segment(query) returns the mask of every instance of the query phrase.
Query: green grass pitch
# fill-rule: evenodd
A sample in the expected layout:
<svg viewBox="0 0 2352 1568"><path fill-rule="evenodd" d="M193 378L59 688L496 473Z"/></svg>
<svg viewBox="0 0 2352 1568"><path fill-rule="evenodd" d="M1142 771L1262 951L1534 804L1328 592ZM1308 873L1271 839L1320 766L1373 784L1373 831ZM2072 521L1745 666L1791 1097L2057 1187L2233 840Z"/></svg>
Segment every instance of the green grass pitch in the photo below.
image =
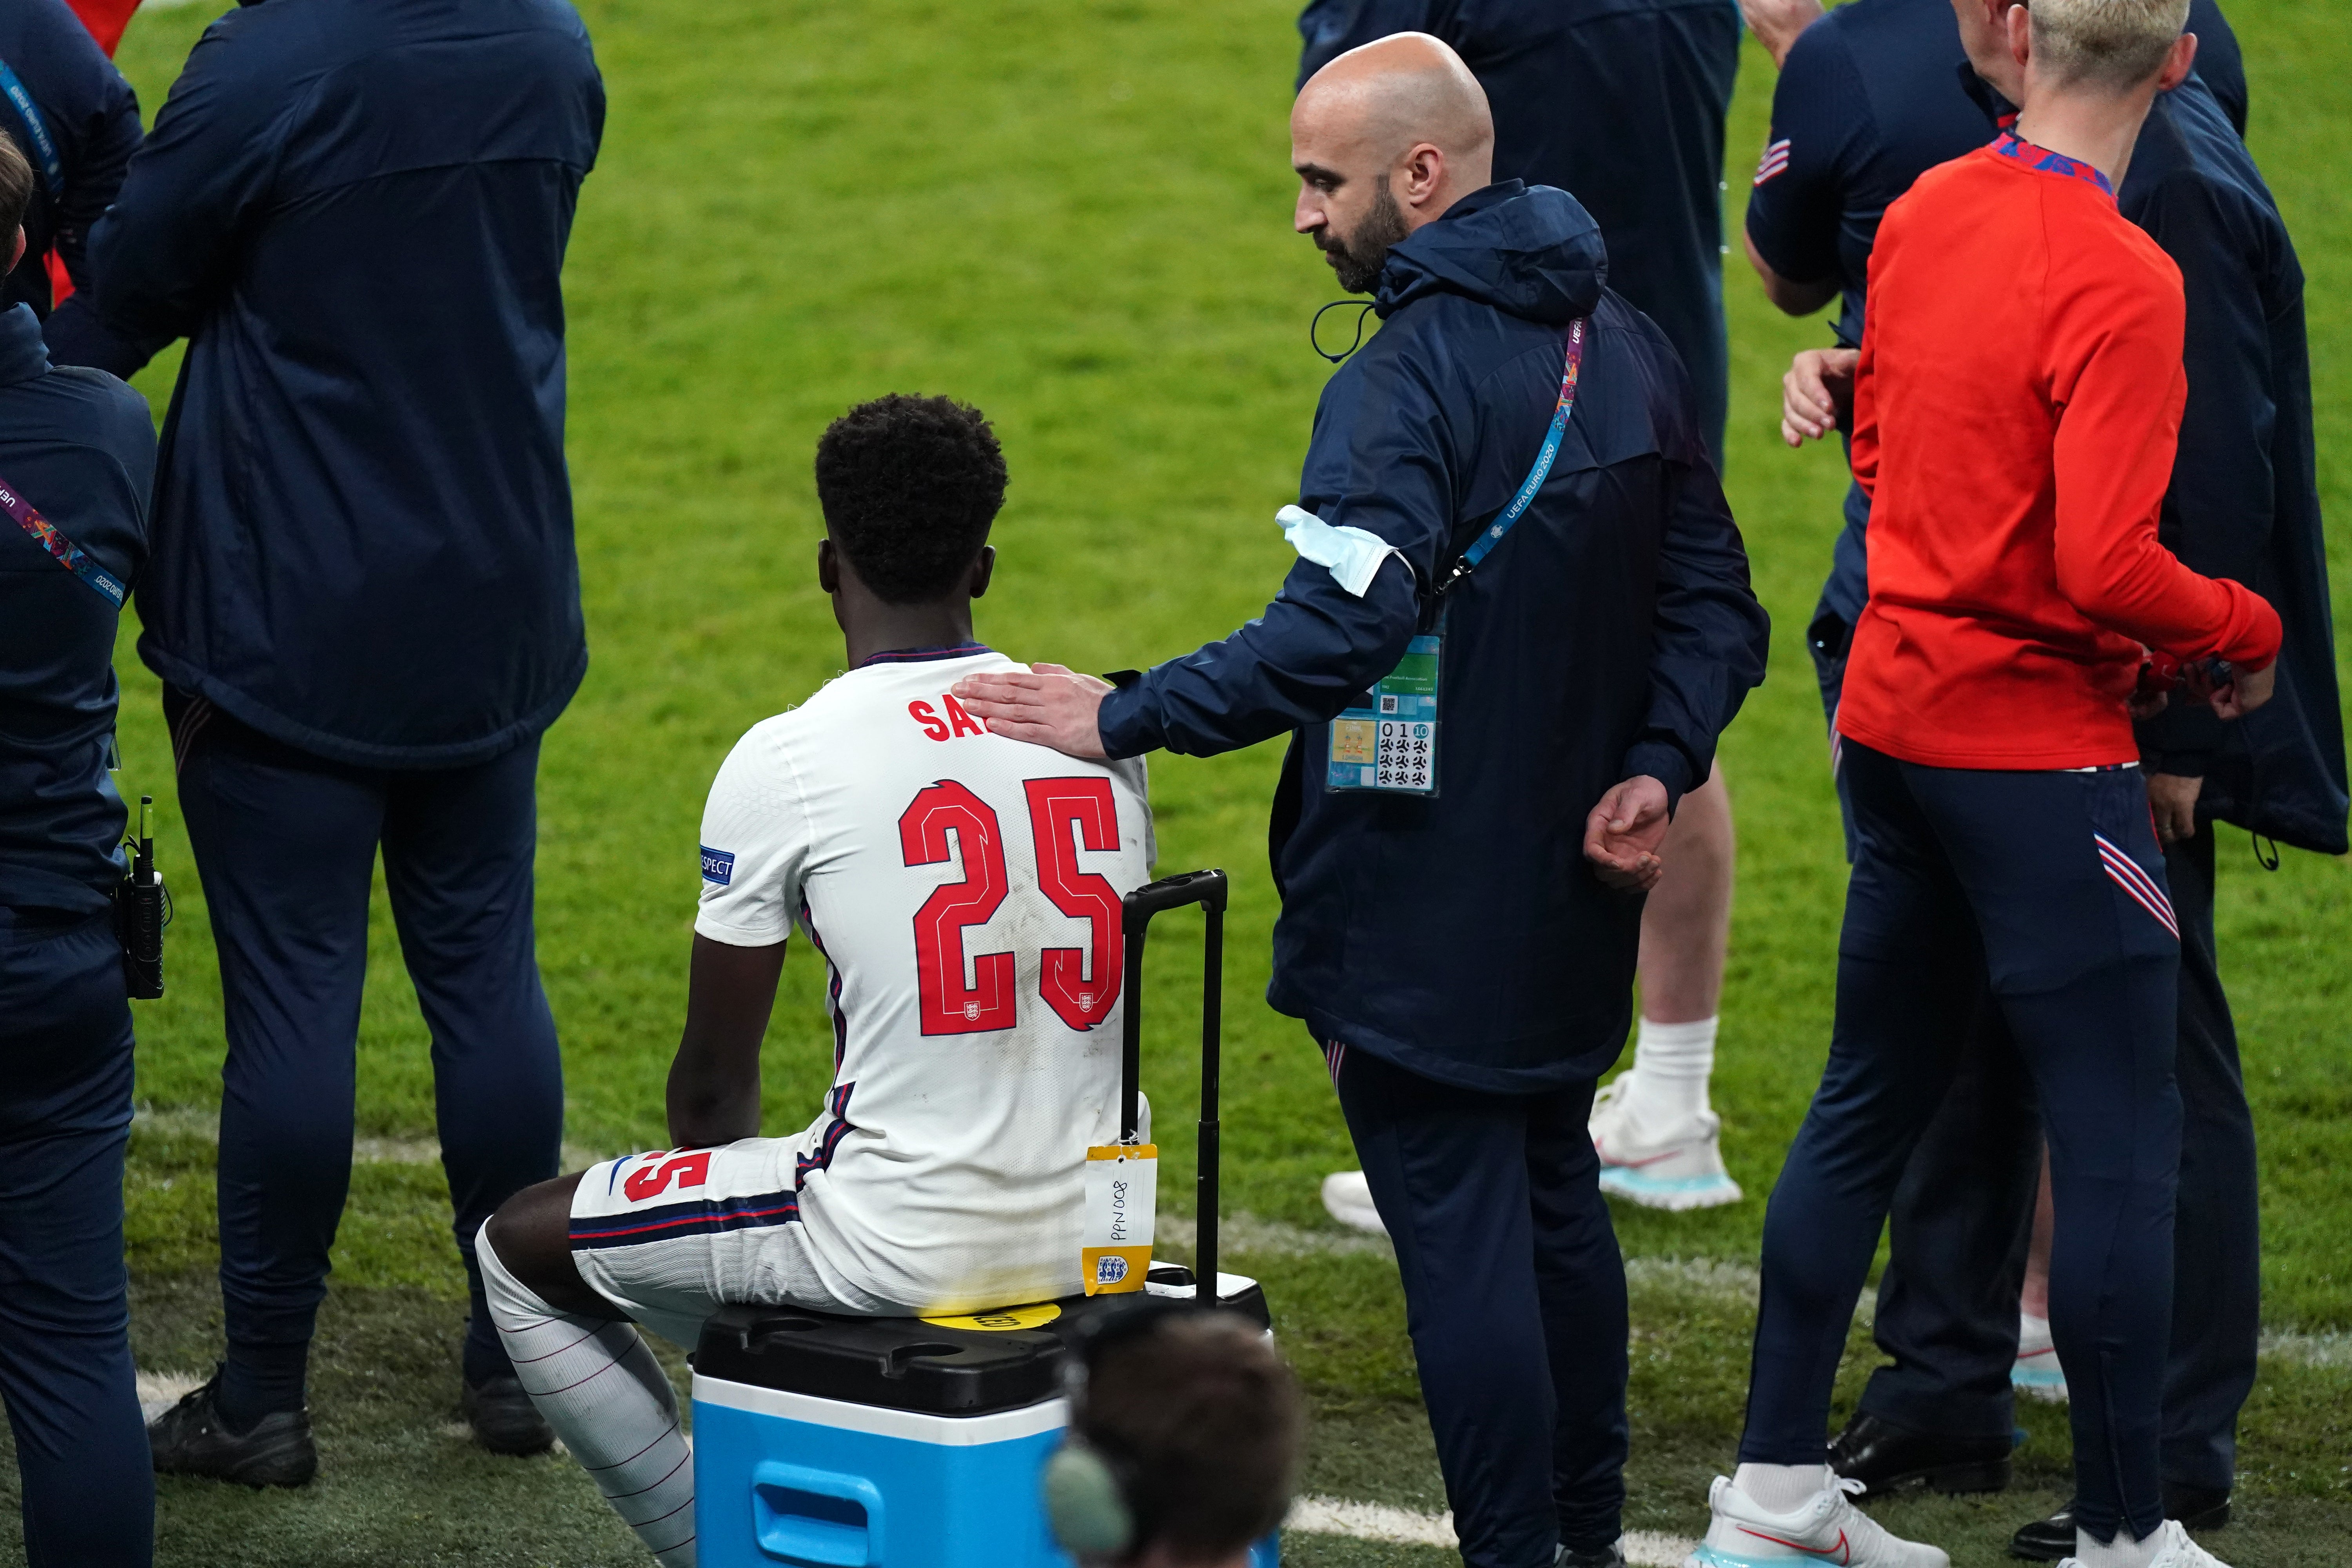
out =
<svg viewBox="0 0 2352 1568"><path fill-rule="evenodd" d="M982 636L1010 653L1101 669L1155 661L1230 630L1262 606L1289 558L1271 514L1291 498L1324 363L1307 351L1307 314L1334 292L1320 258L1290 232L1286 120L1297 46L1291 0L584 0L612 100L603 164L586 186L570 267L572 458L593 667L548 742L541 778L541 956L565 1046L571 1146L583 1159L663 1142L660 1089L680 1016L701 798L732 739L839 670L841 647L814 579L813 439L845 405L887 390L953 393L995 417L1013 474ZM1818 710L1800 636L1826 563L1843 477L1833 449L1787 453L1775 438L1779 371L1826 328L1777 318L1737 263L1726 277L1735 354L1728 486L1778 627L1771 677L1724 742L1743 843L1717 1100L1744 1204L1693 1216L1617 1211L1635 1283L1630 1526L1686 1534L1702 1526L1705 1481L1730 1461L1742 1399L1762 1204L1824 1056L1843 870ZM427 1044L381 901L360 1050L362 1150L313 1375L322 1477L299 1495L167 1481L161 1489L162 1562L173 1564L636 1564L636 1548L568 1462L494 1460L467 1444L455 1410L460 1285L433 1139ZM2268 1356L2244 1426L2240 1524L2210 1542L2240 1568L2341 1563L2352 1521L2352 1073L2344 1022L2352 868L2296 853L2265 875L2234 830L2222 841L2221 936L2263 1143ZM1261 1003L1274 900L1263 863L1264 811L1279 753L1271 746L1217 760L1153 759L1163 869L1222 864L1237 879L1227 990L1226 1196L1239 1264L1262 1277L1317 1407L1311 1489L1427 1510L1443 1506L1388 1258L1343 1240L1318 1210L1317 1180L1353 1160L1312 1044ZM144 1369L202 1374L219 1347L210 1132L223 1043L205 913L175 811L156 689L123 638L125 788L158 796L163 859L179 895L168 1000L140 1006L142 1102L129 1181L135 1338ZM2345 0L2235 0L2255 100L2253 140L2309 270L2324 485L2339 576L2352 540L2352 31ZM2000 1500L1889 1504L1883 1517L1990 1566L2009 1530L2066 1488L2063 1413L2029 1404L2018 1486ZM791 961L767 1058L769 1127L804 1123L828 1073L817 967L803 951ZM1196 950L1176 927L1155 951L1146 1079L1169 1126L1189 1117ZM151 111L218 0L135 20L121 58ZM1772 73L1751 44L1732 119L1729 217L1764 132ZM1294 1536L1289 1558L1307 1564L1440 1563L1438 1550ZM1188 1140L1167 1139L1171 1209L1190 1201ZM1840 1410L1873 1359L1857 1328ZM161 410L174 355L141 378ZM0 1563L22 1563L13 1524L0 1528Z"/></svg>

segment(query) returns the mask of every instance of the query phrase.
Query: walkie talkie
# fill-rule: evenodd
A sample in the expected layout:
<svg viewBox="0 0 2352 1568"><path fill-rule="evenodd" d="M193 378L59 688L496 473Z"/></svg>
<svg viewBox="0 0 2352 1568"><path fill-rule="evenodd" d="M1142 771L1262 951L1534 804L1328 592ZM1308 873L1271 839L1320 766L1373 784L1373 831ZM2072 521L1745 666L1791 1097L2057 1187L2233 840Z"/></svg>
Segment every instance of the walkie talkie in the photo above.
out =
<svg viewBox="0 0 2352 1568"><path fill-rule="evenodd" d="M163 881L155 865L153 841L148 826L152 796L142 795L131 872L122 886L118 901L118 931L123 952L128 994L133 999L159 999L164 995L163 956L163 930L168 921L168 900Z"/></svg>

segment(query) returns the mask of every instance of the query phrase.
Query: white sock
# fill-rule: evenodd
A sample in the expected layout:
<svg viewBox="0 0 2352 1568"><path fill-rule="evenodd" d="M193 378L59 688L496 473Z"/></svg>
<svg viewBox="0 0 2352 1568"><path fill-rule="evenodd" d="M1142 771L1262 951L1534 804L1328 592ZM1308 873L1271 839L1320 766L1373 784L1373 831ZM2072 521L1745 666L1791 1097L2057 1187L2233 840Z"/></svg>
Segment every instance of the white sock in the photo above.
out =
<svg viewBox="0 0 2352 1568"><path fill-rule="evenodd" d="M1693 1023L1667 1024L1642 1018L1635 1045L1634 1069L1640 1120L1646 1125L1680 1125L1706 1111L1719 1018L1714 1016Z"/></svg>
<svg viewBox="0 0 2352 1568"><path fill-rule="evenodd" d="M540 1413L663 1568L695 1568L694 1479L690 1447L681 1430L674 1390L635 1324L561 1313L517 1280L496 1256L484 1226L476 1247L490 1312L520 1381Z"/></svg>
<svg viewBox="0 0 2352 1568"><path fill-rule="evenodd" d="M1832 1473L1826 1465L1790 1466L1743 1463L1738 1466L1733 1479L1736 1488L1769 1512L1783 1515L1797 1511L1832 1483Z"/></svg>
<svg viewBox="0 0 2352 1568"><path fill-rule="evenodd" d="M2084 1568L2147 1568L2154 1563L2163 1542L2161 1530L2143 1541L2135 1539L2127 1527L2119 1527L2112 1542L2102 1544L2084 1531L2077 1529L2074 1555Z"/></svg>

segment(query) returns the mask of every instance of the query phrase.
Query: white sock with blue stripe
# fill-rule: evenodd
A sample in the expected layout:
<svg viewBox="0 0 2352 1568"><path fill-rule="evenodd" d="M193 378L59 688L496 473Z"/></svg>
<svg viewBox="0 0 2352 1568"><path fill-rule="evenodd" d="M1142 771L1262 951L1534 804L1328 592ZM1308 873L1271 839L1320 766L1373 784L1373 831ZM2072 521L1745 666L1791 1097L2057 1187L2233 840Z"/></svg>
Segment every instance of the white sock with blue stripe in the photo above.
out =
<svg viewBox="0 0 2352 1568"><path fill-rule="evenodd" d="M489 1310L521 1384L538 1410L663 1568L695 1568L694 1479L690 1447L681 1429L675 1392L635 1324L561 1313L516 1279L497 1257L485 1226L476 1244Z"/></svg>

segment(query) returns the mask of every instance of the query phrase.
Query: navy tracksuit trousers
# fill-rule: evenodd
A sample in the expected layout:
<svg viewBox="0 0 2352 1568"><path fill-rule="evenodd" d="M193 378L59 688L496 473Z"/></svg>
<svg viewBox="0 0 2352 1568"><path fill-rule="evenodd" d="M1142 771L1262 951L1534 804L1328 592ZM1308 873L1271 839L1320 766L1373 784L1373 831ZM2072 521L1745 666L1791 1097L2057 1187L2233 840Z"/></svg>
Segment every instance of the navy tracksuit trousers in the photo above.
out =
<svg viewBox="0 0 2352 1568"><path fill-rule="evenodd" d="M2013 1068L1964 1079L1937 1116L1895 1195L1889 1263L1882 1276L1874 1336L1894 1363L1874 1373L1860 1409L1923 1430L2005 1435L2012 1425L2011 1372L2017 1348L2016 1302L2039 1176L2041 1139L2031 1088ZM2182 937L2176 1068L2185 1119L2175 1223L2171 1342L2164 1379L2161 1465L2165 1483L2227 1492L2233 1486L2237 1417L2254 1384L2260 1326L2260 1243L2255 1142L2228 1003L2218 971L2213 928L2214 840L2210 828L2165 852L2168 883Z"/></svg>
<svg viewBox="0 0 2352 1568"><path fill-rule="evenodd" d="M360 768L331 763L265 738L196 699L167 691L182 806L202 879L221 968L227 1040L217 1178L228 1362L222 1400L233 1423L299 1404L310 1342L348 1187L353 1140L356 1043L366 959L372 875L379 847L404 957L431 1037L439 1138L455 1210L454 1233L473 1296L463 1363L469 1383L510 1370L484 1303L472 1247L478 1228L509 1195L557 1173L563 1108L556 1031L536 966L533 935L536 740L474 767L419 771Z"/></svg>
<svg viewBox="0 0 2352 1568"><path fill-rule="evenodd" d="M123 1241L123 1162L132 1110L133 1038L121 951L110 917L0 908L0 1387L16 1442L28 1568L142 1568L152 1560L153 1478L130 1352Z"/></svg>
<svg viewBox="0 0 2352 1568"><path fill-rule="evenodd" d="M2161 1524L2158 1437L2173 1274L2172 1237L2182 1113L2173 1072L2179 943L2139 773L1951 771L1904 763L1847 741L1842 761L1855 827L1855 857L1840 951L1836 1023L1824 1077L1770 1199L1743 1462L1821 1464L1836 1366L1881 1228L1913 1152L1997 1015L2044 1105L2056 1208L2052 1279L2053 1334L2071 1386L2078 1525L2105 1541L2120 1526L2145 1539Z"/></svg>
<svg viewBox="0 0 2352 1568"><path fill-rule="evenodd" d="M1893 1361L1874 1373L1858 1409L1907 1427L1974 1436L2007 1435L2013 1427L2011 1372L2017 1350L2017 1310L2042 1156L2042 1128L2032 1079L1993 1008L1981 1008L1986 1048L1970 1056L1912 1159L1895 1194L1874 1324L1876 1343ZM2168 885L2181 933L2176 1071L2184 1115L2174 1235L2175 1271L2171 1345L2166 1368L2161 1462L2164 1482L2223 1492L2233 1488L2237 1420L2254 1383L2260 1329L2259 1183L2254 1131L2214 936L2215 840L2210 825L2192 840L2165 849ZM1844 658L1814 648L1827 716L1833 726ZM1842 771L1838 782L1852 848L1851 815Z"/></svg>
<svg viewBox="0 0 2352 1568"><path fill-rule="evenodd" d="M1626 1452L1627 1308L1622 1260L1598 1181L1599 1163L1587 1127L1595 1085L1589 1081L1539 1094L1487 1094L1439 1083L1337 1042L1326 1044L1334 1082L1374 1201L1395 1244L1419 1375L1467 1568L1549 1568L1560 1543L1580 1552L1606 1547L1620 1536Z"/></svg>

